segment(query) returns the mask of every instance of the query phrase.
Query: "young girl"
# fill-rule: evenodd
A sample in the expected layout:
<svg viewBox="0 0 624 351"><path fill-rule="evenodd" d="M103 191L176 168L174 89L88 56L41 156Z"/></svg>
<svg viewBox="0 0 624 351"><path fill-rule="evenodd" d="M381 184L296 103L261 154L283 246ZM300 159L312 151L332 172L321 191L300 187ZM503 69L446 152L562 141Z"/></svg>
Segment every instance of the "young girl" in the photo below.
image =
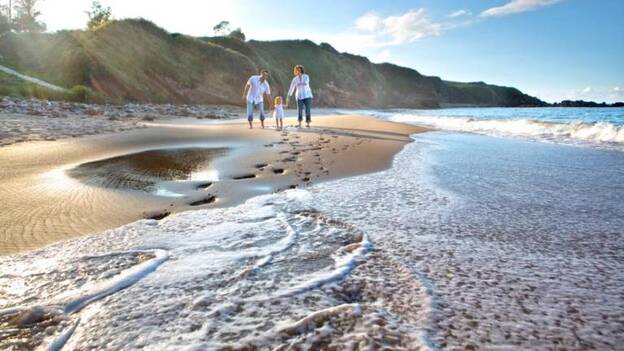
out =
<svg viewBox="0 0 624 351"><path fill-rule="evenodd" d="M281 96L276 96L274 102L274 110L273 115L275 119L276 123L276 128L279 130L283 129L283 122L284 112L282 98Z"/></svg>

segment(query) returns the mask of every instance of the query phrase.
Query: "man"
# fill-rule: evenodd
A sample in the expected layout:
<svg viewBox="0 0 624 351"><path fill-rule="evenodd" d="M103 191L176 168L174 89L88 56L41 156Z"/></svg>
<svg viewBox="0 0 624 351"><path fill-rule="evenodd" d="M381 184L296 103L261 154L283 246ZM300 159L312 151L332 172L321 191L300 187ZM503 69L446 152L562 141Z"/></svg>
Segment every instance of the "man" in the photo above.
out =
<svg viewBox="0 0 624 351"><path fill-rule="evenodd" d="M253 116L254 108L258 107L260 114L261 127L264 128L265 113L264 110L264 96L268 96L268 101L271 101L270 87L268 83L269 73L267 69L260 70L260 75L251 76L244 87L243 98L246 102L247 106L247 116L250 129L253 129Z"/></svg>

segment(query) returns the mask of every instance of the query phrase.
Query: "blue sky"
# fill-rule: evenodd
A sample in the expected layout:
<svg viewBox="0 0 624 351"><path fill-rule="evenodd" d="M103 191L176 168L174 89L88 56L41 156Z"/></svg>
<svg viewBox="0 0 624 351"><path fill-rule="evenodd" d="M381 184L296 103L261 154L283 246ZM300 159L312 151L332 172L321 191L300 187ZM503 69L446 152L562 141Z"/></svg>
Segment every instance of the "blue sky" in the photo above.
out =
<svg viewBox="0 0 624 351"><path fill-rule="evenodd" d="M263 40L308 38L316 42L328 42L339 50L364 55L376 62L390 62L414 68L424 74L440 76L444 79L462 81L483 81L495 84L513 86L550 102L565 99L581 99L614 102L624 100L624 0L503 0L353 1L319 0L297 2L278 0L250 1L243 0L215 1L101 0L103 4L111 6L115 18L144 17L169 30L193 35L212 35L212 26L221 20L229 20L234 27L241 27L248 38ZM84 27L86 19L84 12L89 6L89 0L42 0L40 8L50 30Z"/></svg>

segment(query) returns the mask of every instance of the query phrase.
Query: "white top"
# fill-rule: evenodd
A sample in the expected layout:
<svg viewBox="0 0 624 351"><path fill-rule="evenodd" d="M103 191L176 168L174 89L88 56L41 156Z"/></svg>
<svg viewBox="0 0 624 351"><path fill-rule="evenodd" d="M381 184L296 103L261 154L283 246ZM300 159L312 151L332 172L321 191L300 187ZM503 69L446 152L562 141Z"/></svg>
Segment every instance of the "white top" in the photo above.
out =
<svg viewBox="0 0 624 351"><path fill-rule="evenodd" d="M300 100L313 97L309 82L310 82L310 77L306 74L302 74L294 77L291 83L289 91L287 96L291 96L296 88L296 100Z"/></svg>
<svg viewBox="0 0 624 351"><path fill-rule="evenodd" d="M250 87L247 93L247 101L254 103L259 103L263 102L263 94L270 94L270 87L268 83L268 79L263 82L260 80L261 76L259 75L255 75L250 77L247 83Z"/></svg>
<svg viewBox="0 0 624 351"><path fill-rule="evenodd" d="M284 113L283 104L277 104L279 105L275 105L275 108L273 112L273 117L276 118L283 119L284 115Z"/></svg>

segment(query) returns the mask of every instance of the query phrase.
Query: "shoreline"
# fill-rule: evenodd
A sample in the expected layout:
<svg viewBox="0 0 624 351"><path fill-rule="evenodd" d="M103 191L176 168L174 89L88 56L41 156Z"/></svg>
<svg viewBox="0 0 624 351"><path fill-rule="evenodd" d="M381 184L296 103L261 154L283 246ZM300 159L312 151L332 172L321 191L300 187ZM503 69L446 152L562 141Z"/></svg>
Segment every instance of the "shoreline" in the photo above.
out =
<svg viewBox="0 0 624 351"><path fill-rule="evenodd" d="M250 197L335 179L379 171L390 167L394 156L410 141L409 135L426 131L427 129L404 124L377 120L370 117L342 115L316 117L312 129L293 129L295 119L289 118L284 119L285 131L280 133L274 129L247 129L246 121L230 120L226 123L194 124L164 123L152 122L148 127L111 134L102 134L56 141L20 143L0 148L0 162L15 165L0 172L0 179L6 186L2 193L7 209L0 216L3 240L0 244L0 255L10 255L43 247L66 239L93 234L144 218L163 218L170 214L201 208L227 207L239 204ZM196 179L178 183L169 182L182 196L173 197L157 196L149 192L107 187L93 183L96 178L92 175L83 180L68 176L68 170L81 169L88 165L104 165L126 155L147 151L173 148L198 150L222 148L228 152L208 161L210 170L218 172L218 180ZM267 126L272 124L273 120L267 119ZM157 168L168 166L160 163Z"/></svg>

